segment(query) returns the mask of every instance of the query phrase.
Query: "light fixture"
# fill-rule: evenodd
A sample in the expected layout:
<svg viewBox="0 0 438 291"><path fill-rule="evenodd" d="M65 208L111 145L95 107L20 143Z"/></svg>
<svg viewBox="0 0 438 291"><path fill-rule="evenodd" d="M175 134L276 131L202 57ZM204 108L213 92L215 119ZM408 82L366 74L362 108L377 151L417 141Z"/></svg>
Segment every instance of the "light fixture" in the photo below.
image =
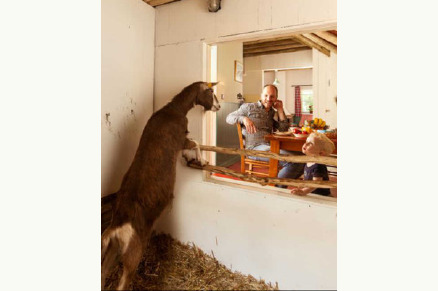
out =
<svg viewBox="0 0 438 291"><path fill-rule="evenodd" d="M221 0L208 0L208 8L209 12L216 12L221 9Z"/></svg>
<svg viewBox="0 0 438 291"><path fill-rule="evenodd" d="M281 83L280 82L277 77L277 70L275 70L275 79L273 83L273 85L277 86Z"/></svg>

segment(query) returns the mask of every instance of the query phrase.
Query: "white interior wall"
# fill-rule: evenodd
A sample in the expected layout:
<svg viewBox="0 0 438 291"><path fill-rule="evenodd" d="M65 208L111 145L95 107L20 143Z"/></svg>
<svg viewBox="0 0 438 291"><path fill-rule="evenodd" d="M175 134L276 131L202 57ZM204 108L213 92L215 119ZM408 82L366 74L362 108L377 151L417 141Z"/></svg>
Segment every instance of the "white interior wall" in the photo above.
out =
<svg viewBox="0 0 438 291"><path fill-rule="evenodd" d="M253 70L249 71L245 71L245 73L243 77L243 95L245 98L245 102L257 102L260 98L260 94L262 91L263 76L263 72L260 70Z"/></svg>
<svg viewBox="0 0 438 291"><path fill-rule="evenodd" d="M235 60L243 64L243 44L240 40L231 42L219 43L217 46L217 77L220 82L217 86L217 95L221 98L222 93L224 96L223 102L231 102L238 103L237 94L239 93L243 95L242 83L234 80L234 72Z"/></svg>
<svg viewBox="0 0 438 291"><path fill-rule="evenodd" d="M260 59L260 70L273 70L277 69L279 70L283 69L298 68L308 68L313 66L312 57L312 50L308 49L310 50L305 50L301 51L288 53L267 55L258 56Z"/></svg>
<svg viewBox="0 0 438 291"><path fill-rule="evenodd" d="M292 86L299 85L312 85L312 78L313 78L312 74L313 68L308 68L310 69L289 70L286 71L287 75L287 79L288 85Z"/></svg>
<svg viewBox="0 0 438 291"><path fill-rule="evenodd" d="M337 96L337 54L331 53L330 58L313 48L313 61L315 65L315 69L313 70L314 90L314 116L320 117L324 119L331 129L337 128L337 105L334 98Z"/></svg>
<svg viewBox="0 0 438 291"><path fill-rule="evenodd" d="M264 74L263 82L262 87L267 84L273 84L275 80L275 72L273 71L265 71Z"/></svg>
<svg viewBox="0 0 438 291"><path fill-rule="evenodd" d="M305 198L292 198L288 195L281 196L263 193L259 191L245 190L234 187L203 182L201 171L178 164L175 196L171 208L166 209L156 226L156 230L168 233L182 242L193 242L205 252L211 254L211 250L217 259L231 269L262 278L273 283L278 282L281 290L336 290L336 252L337 241L336 222L337 218L336 203L330 202L323 204L315 199Z"/></svg>
<svg viewBox="0 0 438 291"><path fill-rule="evenodd" d="M283 103L284 110L286 115L290 115L291 113L288 109L288 102L286 94L287 90L286 73L285 71L277 71L276 73L275 71L275 76L278 81L279 82L277 86L278 92L278 99L282 101Z"/></svg>
<svg viewBox="0 0 438 291"><path fill-rule="evenodd" d="M135 153L143 129L153 110L154 47L155 23L155 11L151 6L140 0L106 0L101 3L101 16L102 20L101 27L101 43L102 47L101 60L101 185L101 195L105 196L118 190L123 176L129 167Z"/></svg>
<svg viewBox="0 0 438 291"><path fill-rule="evenodd" d="M184 242L192 241L209 254L212 249L219 261L238 270L273 282L277 281L281 289L336 289L336 201L322 203L323 199L314 199L310 197L284 197L259 191L219 185L203 180L201 171L178 165L174 202L157 223L156 229L170 233L174 237ZM268 1L258 0L224 1L219 13L209 13L203 0L173 2L156 8L155 109L159 109L186 85L206 78L203 61L206 55L204 43L230 40L242 37L253 37L270 33L281 33L332 25L336 25L336 1ZM201 109L197 108L188 113L190 136L201 141L203 134Z"/></svg>
<svg viewBox="0 0 438 291"><path fill-rule="evenodd" d="M172 46L166 46L156 47L155 54L155 69L154 104L154 109L157 110L161 108L165 105L177 94L185 87L193 82L205 80L205 71L203 67L203 61L206 53L204 45L199 42L188 42ZM202 110L200 106L196 106L195 108L189 111L187 116L189 120L188 126L189 136L197 140L202 140Z"/></svg>
<svg viewBox="0 0 438 291"><path fill-rule="evenodd" d="M243 85L244 83L243 90L243 94L247 102L256 102L260 98L260 94L262 90L263 77L263 73L260 69L260 58L244 58L243 61L244 66Z"/></svg>

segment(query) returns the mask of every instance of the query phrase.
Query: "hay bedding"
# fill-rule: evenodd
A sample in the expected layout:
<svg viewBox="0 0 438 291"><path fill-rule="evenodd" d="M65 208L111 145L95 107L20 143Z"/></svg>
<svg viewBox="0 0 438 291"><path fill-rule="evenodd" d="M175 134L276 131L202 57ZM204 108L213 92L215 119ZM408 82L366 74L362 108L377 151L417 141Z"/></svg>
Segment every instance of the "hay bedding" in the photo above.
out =
<svg viewBox="0 0 438 291"><path fill-rule="evenodd" d="M162 234L152 234L150 241L149 246L138 268L132 284L133 290L247 290L278 290L278 284L265 283L264 280L258 280L250 275L244 275L238 272L233 272L218 262L212 252L212 256L207 255L195 245L183 244L173 239L168 235ZM120 263L108 278L105 289L115 289L122 272L122 267Z"/></svg>

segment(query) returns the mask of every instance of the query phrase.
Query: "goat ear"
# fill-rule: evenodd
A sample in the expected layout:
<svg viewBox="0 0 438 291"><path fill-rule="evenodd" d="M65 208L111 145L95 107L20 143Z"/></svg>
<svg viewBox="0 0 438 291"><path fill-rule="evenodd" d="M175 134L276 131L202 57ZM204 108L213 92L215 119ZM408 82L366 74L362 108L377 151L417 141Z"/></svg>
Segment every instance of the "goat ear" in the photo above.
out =
<svg viewBox="0 0 438 291"><path fill-rule="evenodd" d="M209 88L211 88L217 85L218 83L219 82L210 83L212 82L208 83L209 82L206 83Z"/></svg>

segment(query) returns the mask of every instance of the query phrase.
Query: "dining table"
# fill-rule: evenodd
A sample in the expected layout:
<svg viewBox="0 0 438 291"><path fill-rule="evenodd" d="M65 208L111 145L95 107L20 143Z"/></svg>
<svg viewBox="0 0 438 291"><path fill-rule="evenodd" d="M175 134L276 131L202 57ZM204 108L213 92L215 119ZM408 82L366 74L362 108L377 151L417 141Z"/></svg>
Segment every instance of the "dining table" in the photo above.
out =
<svg viewBox="0 0 438 291"><path fill-rule="evenodd" d="M286 135L270 134L264 136L265 140L270 142L270 151L273 153L279 154L281 149L289 151L298 152L302 152L302 147L306 141L307 137L296 137L291 133L290 135ZM269 177L277 177L278 171L278 159L269 159ZM335 149L333 153L331 153L335 155L337 152L337 139L331 139L335 145Z"/></svg>

